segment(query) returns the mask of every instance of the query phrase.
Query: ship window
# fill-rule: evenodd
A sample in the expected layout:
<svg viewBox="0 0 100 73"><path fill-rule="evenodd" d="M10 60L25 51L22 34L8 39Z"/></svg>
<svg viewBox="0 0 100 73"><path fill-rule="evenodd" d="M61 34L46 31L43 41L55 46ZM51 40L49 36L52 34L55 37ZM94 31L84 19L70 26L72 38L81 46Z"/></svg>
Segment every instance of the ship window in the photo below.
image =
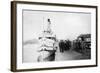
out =
<svg viewBox="0 0 100 73"><path fill-rule="evenodd" d="M55 40L55 37L45 37L49 39Z"/></svg>
<svg viewBox="0 0 100 73"><path fill-rule="evenodd" d="M42 39L42 37L39 37L39 39Z"/></svg>

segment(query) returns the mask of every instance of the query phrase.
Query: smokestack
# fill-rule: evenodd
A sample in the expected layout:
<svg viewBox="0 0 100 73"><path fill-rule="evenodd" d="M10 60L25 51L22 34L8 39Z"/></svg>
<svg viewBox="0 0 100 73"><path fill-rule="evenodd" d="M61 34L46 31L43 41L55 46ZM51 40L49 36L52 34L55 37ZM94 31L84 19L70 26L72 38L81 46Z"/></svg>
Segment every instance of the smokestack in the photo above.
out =
<svg viewBox="0 0 100 73"><path fill-rule="evenodd" d="M48 22L51 24L50 18L49 20L48 18Z"/></svg>

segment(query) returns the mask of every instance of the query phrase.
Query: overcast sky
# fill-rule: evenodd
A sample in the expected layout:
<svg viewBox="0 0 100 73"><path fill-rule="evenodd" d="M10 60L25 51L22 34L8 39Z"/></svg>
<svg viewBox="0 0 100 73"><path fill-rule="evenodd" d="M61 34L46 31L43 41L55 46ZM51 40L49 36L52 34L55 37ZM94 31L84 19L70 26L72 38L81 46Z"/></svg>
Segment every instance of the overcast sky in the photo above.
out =
<svg viewBox="0 0 100 73"><path fill-rule="evenodd" d="M68 39L72 40L76 39L78 35L83 34L91 33L91 14L89 13L82 13L66 12L58 12L42 11L36 11L28 10L24 10L23 13L23 41L30 40L38 37L46 27L47 23L47 19L50 18L51 20L51 26L52 30L56 35L58 39Z"/></svg>

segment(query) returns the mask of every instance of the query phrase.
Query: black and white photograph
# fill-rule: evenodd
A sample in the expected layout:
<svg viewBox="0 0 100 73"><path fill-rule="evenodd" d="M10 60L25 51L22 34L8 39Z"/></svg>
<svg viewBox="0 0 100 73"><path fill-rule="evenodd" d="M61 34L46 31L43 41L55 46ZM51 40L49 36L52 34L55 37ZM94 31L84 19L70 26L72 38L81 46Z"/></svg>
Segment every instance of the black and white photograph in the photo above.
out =
<svg viewBox="0 0 100 73"><path fill-rule="evenodd" d="M11 50L11 67L12 71L27 71L52 69L69 68L91 67L97 66L97 6L79 5L65 4L49 3L29 2L25 2L13 1L12 4L12 9L11 28L12 32L11 45L12 45Z"/></svg>
<svg viewBox="0 0 100 73"><path fill-rule="evenodd" d="M23 10L23 32L23 51L22 49L23 55L23 63L26 62L40 62L57 61L61 61L74 60L78 60L91 59L91 15L90 13L82 12L84 13L74 12L68 12L50 11L41 11Z"/></svg>

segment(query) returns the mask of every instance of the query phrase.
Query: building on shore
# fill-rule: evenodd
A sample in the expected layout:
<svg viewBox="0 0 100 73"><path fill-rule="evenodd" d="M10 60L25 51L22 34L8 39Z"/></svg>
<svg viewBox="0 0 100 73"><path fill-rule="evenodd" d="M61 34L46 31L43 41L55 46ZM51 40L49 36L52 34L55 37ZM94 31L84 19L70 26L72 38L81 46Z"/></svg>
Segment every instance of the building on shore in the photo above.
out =
<svg viewBox="0 0 100 73"><path fill-rule="evenodd" d="M88 57L91 58L91 34L81 34L83 35L79 35L76 40L73 41L73 49L78 52L79 52Z"/></svg>

